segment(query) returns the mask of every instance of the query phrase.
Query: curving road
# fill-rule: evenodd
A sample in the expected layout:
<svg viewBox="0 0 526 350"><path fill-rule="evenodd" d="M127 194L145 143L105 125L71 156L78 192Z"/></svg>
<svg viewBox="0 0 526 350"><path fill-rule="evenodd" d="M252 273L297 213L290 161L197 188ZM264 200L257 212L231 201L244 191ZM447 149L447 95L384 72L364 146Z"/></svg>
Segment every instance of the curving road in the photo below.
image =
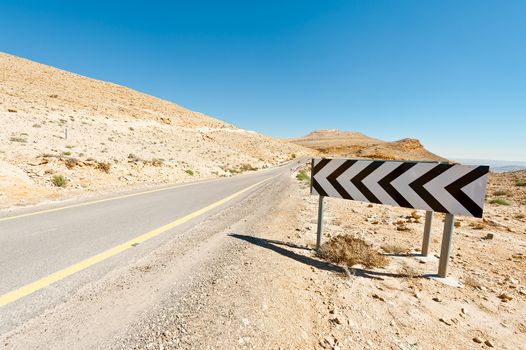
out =
<svg viewBox="0 0 526 350"><path fill-rule="evenodd" d="M37 210L23 211L7 217L0 217L0 335L62 301L82 286L103 276L114 268L131 263L211 215L251 194L258 186L274 177L288 175L301 164L301 159L282 166L238 176L179 185L95 200Z"/></svg>

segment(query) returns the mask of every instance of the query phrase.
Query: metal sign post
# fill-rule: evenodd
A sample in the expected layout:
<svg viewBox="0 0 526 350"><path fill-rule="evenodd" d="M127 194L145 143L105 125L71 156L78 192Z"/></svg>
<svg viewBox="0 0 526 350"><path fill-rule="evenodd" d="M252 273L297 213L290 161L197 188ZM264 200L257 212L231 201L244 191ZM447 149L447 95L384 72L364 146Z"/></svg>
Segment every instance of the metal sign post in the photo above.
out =
<svg viewBox="0 0 526 350"><path fill-rule="evenodd" d="M429 253L429 249L431 238L431 229L433 217L433 212L431 211L426 211L425 225L421 252L422 256L423 256L427 257Z"/></svg>
<svg viewBox="0 0 526 350"><path fill-rule="evenodd" d="M319 197L318 216L317 229L317 233L316 250L319 251L321 247L321 243L323 228L323 219L324 201L324 197L320 195Z"/></svg>
<svg viewBox="0 0 526 350"><path fill-rule="evenodd" d="M446 214L442 241L440 257L438 272L439 277L445 278L447 274L447 268L450 255L451 244L454 228L455 216L451 214Z"/></svg>

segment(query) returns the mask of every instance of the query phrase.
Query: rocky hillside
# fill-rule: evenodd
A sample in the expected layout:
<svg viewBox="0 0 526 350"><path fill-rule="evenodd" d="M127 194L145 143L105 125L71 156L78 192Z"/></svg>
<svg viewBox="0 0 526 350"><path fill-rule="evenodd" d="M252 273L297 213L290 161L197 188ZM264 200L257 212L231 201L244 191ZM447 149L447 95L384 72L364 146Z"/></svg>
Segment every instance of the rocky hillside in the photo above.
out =
<svg viewBox="0 0 526 350"><path fill-rule="evenodd" d="M59 198L67 194L103 189L108 190L136 184L180 182L196 178L228 176L242 172L271 166L308 152L302 147L238 128L232 125L163 100L114 84L92 79L0 52L0 207L32 203L45 198Z"/></svg>
<svg viewBox="0 0 526 350"><path fill-rule="evenodd" d="M418 139L403 139L398 141L390 142L372 138L358 132L334 130L317 130L301 138L288 139L289 142L316 150L322 155L333 156L368 158L391 160L423 160L446 161L446 159L432 153L425 149Z"/></svg>

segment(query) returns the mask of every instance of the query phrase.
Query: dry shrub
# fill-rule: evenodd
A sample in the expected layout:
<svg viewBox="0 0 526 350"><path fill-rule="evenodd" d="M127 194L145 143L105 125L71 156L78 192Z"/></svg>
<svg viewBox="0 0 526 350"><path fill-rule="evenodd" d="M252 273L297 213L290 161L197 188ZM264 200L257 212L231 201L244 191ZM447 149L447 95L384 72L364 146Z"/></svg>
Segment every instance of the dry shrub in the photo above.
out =
<svg viewBox="0 0 526 350"><path fill-rule="evenodd" d="M475 230L480 230L484 229L486 225L482 222L471 222L469 225Z"/></svg>
<svg viewBox="0 0 526 350"><path fill-rule="evenodd" d="M111 164L107 162L97 162L95 168L102 171L106 173L108 173L110 172Z"/></svg>
<svg viewBox="0 0 526 350"><path fill-rule="evenodd" d="M138 162L142 160L141 158L132 153L131 152L128 156L129 161L132 162Z"/></svg>
<svg viewBox="0 0 526 350"><path fill-rule="evenodd" d="M362 265L368 268L380 267L384 267L388 265L388 261L386 257L377 252L371 248L373 247L361 239L345 235L338 235L323 244L318 254L322 258L334 263L351 267L355 265Z"/></svg>
<svg viewBox="0 0 526 350"><path fill-rule="evenodd" d="M258 168L253 166L252 165L247 163L244 163L239 166L239 170L242 172L249 171L253 171L258 170Z"/></svg>
<svg viewBox="0 0 526 350"><path fill-rule="evenodd" d="M164 160L160 158L154 158L151 160L151 164L156 167L159 167L163 165L164 164Z"/></svg>
<svg viewBox="0 0 526 350"><path fill-rule="evenodd" d="M466 275L468 276L464 276L463 281L464 285L469 286L475 289L481 288L481 283L476 279L472 276Z"/></svg>
<svg viewBox="0 0 526 350"><path fill-rule="evenodd" d="M65 164L68 169L71 169L75 167L80 164L76 158L66 158L64 161Z"/></svg>
<svg viewBox="0 0 526 350"><path fill-rule="evenodd" d="M381 248L384 252L391 254L399 254L406 253L407 250L401 246L393 244L385 244L387 245L382 245Z"/></svg>

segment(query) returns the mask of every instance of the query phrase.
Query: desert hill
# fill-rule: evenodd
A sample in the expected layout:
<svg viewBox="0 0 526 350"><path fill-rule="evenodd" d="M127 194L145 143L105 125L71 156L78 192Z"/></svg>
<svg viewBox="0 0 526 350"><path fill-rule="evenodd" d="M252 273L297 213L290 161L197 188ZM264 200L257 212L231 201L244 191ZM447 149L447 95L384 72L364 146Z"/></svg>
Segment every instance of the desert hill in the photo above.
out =
<svg viewBox="0 0 526 350"><path fill-rule="evenodd" d="M271 166L308 152L302 147L238 128L232 125L166 101L115 84L92 79L0 52L0 199L1 207L34 202L44 198L58 198L71 191L82 192L99 189L111 189L134 184L179 182L196 178L226 176L253 169ZM59 189L54 179L60 175L67 181Z"/></svg>
<svg viewBox="0 0 526 350"><path fill-rule="evenodd" d="M390 142L384 141L370 137L358 132L335 130L316 130L300 138L296 138L288 139L289 142L318 151L321 155L334 156L369 158L391 160L419 160L446 161L446 159L432 153L425 149L418 139L406 139Z"/></svg>

